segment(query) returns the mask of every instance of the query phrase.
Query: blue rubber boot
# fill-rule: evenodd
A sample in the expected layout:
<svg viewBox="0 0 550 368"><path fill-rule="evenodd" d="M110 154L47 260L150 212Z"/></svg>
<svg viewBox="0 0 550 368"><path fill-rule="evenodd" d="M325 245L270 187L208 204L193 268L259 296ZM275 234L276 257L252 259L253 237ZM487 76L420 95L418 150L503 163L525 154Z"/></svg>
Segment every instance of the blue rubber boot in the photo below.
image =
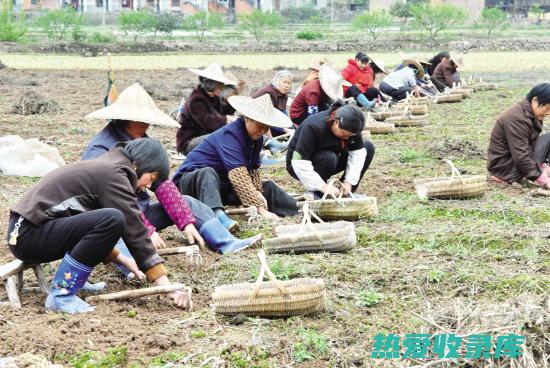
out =
<svg viewBox="0 0 550 368"><path fill-rule="evenodd" d="M94 268L85 265L75 260L67 253L59 267L53 280L51 290L46 300L45 304L46 310L51 311L62 312L71 314L91 312L95 309L74 294L81 290L93 269Z"/></svg>
<svg viewBox="0 0 550 368"><path fill-rule="evenodd" d="M84 285L81 290L85 292L92 293L99 293L105 290L107 284L104 282L91 283L87 281Z"/></svg>
<svg viewBox="0 0 550 368"><path fill-rule="evenodd" d="M369 110L375 106L376 102L373 100L374 101L369 101L364 94L361 94L357 96L357 100L361 106L365 107L368 111Z"/></svg>
<svg viewBox="0 0 550 368"><path fill-rule="evenodd" d="M289 143L290 142L280 142L277 140L274 139L267 143L266 148L267 148L272 152L270 153L275 153L287 148Z"/></svg>
<svg viewBox="0 0 550 368"><path fill-rule="evenodd" d="M218 208L214 211L217 218L222 225L231 233L233 233L239 229L239 223L232 219L227 216L223 210Z"/></svg>
<svg viewBox="0 0 550 368"><path fill-rule="evenodd" d="M216 219L210 219L203 224L199 231L200 234L209 246L223 254L234 253L247 248L259 242L262 238L262 233L246 239L237 239L223 226L221 222Z"/></svg>

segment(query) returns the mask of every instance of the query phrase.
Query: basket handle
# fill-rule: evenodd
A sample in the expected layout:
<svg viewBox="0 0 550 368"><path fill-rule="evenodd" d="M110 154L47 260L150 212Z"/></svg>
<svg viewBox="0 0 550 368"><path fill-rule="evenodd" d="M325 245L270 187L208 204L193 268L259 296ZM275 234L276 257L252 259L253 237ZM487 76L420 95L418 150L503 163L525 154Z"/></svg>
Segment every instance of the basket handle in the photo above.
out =
<svg viewBox="0 0 550 368"><path fill-rule="evenodd" d="M464 180L461 175L459 170L456 167L451 160L447 159L444 159L443 162L447 163L450 167L452 172L451 179L455 177L455 174L459 178L462 184L464 184Z"/></svg>
<svg viewBox="0 0 550 368"><path fill-rule="evenodd" d="M343 191L341 190L340 191L340 193L338 197L334 196L328 189L331 187L336 187L335 183L336 184L337 184L341 187L339 188L342 189L343 184L337 179L331 179L327 184L327 190L324 194L321 199L323 200L326 199L329 194L333 199L337 200L342 198Z"/></svg>
<svg viewBox="0 0 550 368"><path fill-rule="evenodd" d="M265 273L267 273L269 278L276 286L279 291L284 295L288 296L289 294L287 290L284 286L276 277L272 272L269 267L267 263L265 252L264 250L258 250L258 257L260 261L261 265L260 273L258 278L255 284L255 286L250 298L251 299L255 298L259 292Z"/></svg>
<svg viewBox="0 0 550 368"><path fill-rule="evenodd" d="M299 231L299 233L302 233L305 227L307 226L313 229L311 219L312 215L318 222L323 223L325 222L316 214L311 210L309 208L309 203L305 202L302 207L303 217Z"/></svg>

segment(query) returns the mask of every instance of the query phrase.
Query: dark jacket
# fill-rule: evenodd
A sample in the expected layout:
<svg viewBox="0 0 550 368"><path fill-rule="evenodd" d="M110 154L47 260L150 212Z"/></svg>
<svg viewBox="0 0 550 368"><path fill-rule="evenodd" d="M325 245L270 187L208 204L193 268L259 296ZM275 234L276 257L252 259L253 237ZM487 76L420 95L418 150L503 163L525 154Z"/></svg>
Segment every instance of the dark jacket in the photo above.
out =
<svg viewBox="0 0 550 368"><path fill-rule="evenodd" d="M176 140L178 152L182 152L192 138L197 137L211 133L222 127L226 124L226 115L231 115L236 111L228 104L224 103L220 97L212 97L199 85L193 91L185 103L184 109L180 116L180 127L177 132Z"/></svg>
<svg viewBox="0 0 550 368"><path fill-rule="evenodd" d="M76 162L59 168L49 173L27 191L21 200L11 210L23 217L35 226L39 226L53 219L71 216L96 209L107 208L119 209L125 215L126 223L122 237L136 261L139 268L145 271L162 262L162 258L158 255L153 244L147 234L147 230L141 219L136 196L137 186L137 175L129 159L124 155L120 149L115 149L94 160Z"/></svg>
<svg viewBox="0 0 550 368"><path fill-rule="evenodd" d="M327 120L331 111L327 110L313 115L309 117L298 127L289 144L286 157L286 161L287 169L290 173L294 172L291 163L292 159L313 161L316 153L323 151L330 151L339 155L345 151L353 151L365 148L361 134L354 135L347 140L342 140L334 135L331 131Z"/></svg>
<svg viewBox="0 0 550 368"><path fill-rule="evenodd" d="M432 77L446 86L451 87L453 86L454 79L453 75L457 72L457 70L451 61L447 59L440 62L435 69Z"/></svg>
<svg viewBox="0 0 550 368"><path fill-rule="evenodd" d="M499 117L494 126L491 134L487 158L487 166L489 173L509 183L516 182L524 177L530 180L535 180L540 176L541 171L534 157L534 153L537 141L542 129L542 121L537 120L534 115L530 102L527 99L515 104L506 111Z"/></svg>
<svg viewBox="0 0 550 368"><path fill-rule="evenodd" d="M283 112L287 111L287 105L288 95L282 93L278 90L270 83L269 84L260 89L254 93L251 97L256 98L261 96L265 94L269 94L272 101L274 107L279 110Z"/></svg>
<svg viewBox="0 0 550 368"><path fill-rule="evenodd" d="M132 139L127 133L125 129L125 124L123 124L117 120L112 120L91 140L81 157L82 160L90 160L98 157L106 153L114 147L119 142L130 142ZM138 201L141 211L145 212L150 204L150 197L147 190L141 192L137 193ZM146 134L142 138L149 138Z"/></svg>
<svg viewBox="0 0 550 368"><path fill-rule="evenodd" d="M260 166L260 153L263 146L263 138L253 141L247 134L244 118L239 118L221 129L210 135L188 154L186 158L178 169L172 180L178 185L180 178L184 172L191 172L204 167L212 167L219 175L221 181L229 183L228 172L236 168L245 167L250 171L257 170Z"/></svg>

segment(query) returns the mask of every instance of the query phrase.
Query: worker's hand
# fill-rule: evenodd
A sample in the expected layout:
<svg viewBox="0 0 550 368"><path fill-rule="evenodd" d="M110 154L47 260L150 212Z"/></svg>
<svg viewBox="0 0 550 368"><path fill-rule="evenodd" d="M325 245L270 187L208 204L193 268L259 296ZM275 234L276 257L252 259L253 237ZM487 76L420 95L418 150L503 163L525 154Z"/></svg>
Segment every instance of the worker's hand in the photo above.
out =
<svg viewBox="0 0 550 368"><path fill-rule="evenodd" d="M197 244L201 247L205 245L204 239L202 237L194 225L194 224L191 223L185 226L183 231L187 240L189 244Z"/></svg>
<svg viewBox="0 0 550 368"><path fill-rule="evenodd" d="M323 193L327 193L327 191L329 195L331 194L336 197L340 196L340 190L337 188L333 186L328 186L328 184L325 184L321 190Z"/></svg>
<svg viewBox="0 0 550 368"><path fill-rule="evenodd" d="M153 244L157 250L160 249L167 247L164 241L156 231L151 234L150 238L153 243Z"/></svg>
<svg viewBox="0 0 550 368"><path fill-rule="evenodd" d="M184 291L175 291L165 294L170 298L171 298L174 303L177 307L188 311L192 310L192 293L190 288L186 288L188 289ZM171 284L167 276L165 275L156 279L154 282L155 285L160 286L170 285Z"/></svg>
<svg viewBox="0 0 550 368"><path fill-rule="evenodd" d="M145 274L141 271L139 269L134 259L128 257L123 255L122 253L119 253L114 262L125 267L126 269L134 274L137 279L141 280L145 280Z"/></svg>
<svg viewBox="0 0 550 368"><path fill-rule="evenodd" d="M258 214L268 219L274 220L278 220L279 218L279 216L269 211L264 207L257 207L257 210Z"/></svg>
<svg viewBox="0 0 550 368"><path fill-rule="evenodd" d="M352 186L349 182L345 181L343 183L343 188L342 188L344 196L345 195L350 195L348 194L352 193Z"/></svg>
<svg viewBox="0 0 550 368"><path fill-rule="evenodd" d="M265 208L267 209L268 208L268 204L266 199L263 195L263 194L260 193L259 195L263 203Z"/></svg>

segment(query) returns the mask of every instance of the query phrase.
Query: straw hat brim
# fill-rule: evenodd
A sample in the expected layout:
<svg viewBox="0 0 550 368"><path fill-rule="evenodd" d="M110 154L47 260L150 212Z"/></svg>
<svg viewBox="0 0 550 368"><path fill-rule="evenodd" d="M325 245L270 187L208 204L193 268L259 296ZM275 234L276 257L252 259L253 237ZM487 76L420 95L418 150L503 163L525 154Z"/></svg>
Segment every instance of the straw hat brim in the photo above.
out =
<svg viewBox="0 0 550 368"><path fill-rule="evenodd" d="M279 110L273 107L271 109L269 114L263 114L251 104L252 98L244 96L232 96L227 100L233 108L239 113L244 116L261 123L273 127L284 128L288 128L292 126L292 122L289 117Z"/></svg>
<svg viewBox="0 0 550 368"><path fill-rule="evenodd" d="M337 81L336 78L331 78L328 73L337 73L328 66L325 68L322 67L319 73L319 80L322 88L325 93L331 100L335 101L344 98L343 86L350 87L352 86L352 84L340 77L341 78ZM337 82L338 86L335 86L333 82Z"/></svg>
<svg viewBox="0 0 550 368"><path fill-rule="evenodd" d="M385 74L389 74L390 72L389 70L385 68L385 66L380 63L381 62L375 60L371 58L371 61L373 65L377 68L379 72L381 72ZM374 72L376 73L377 71L375 68Z"/></svg>
<svg viewBox="0 0 550 368"><path fill-rule="evenodd" d="M402 64L406 66L411 65L411 64L416 66L418 70L418 74L416 74L416 77L419 78L423 78L424 74L425 74L424 69L420 63L416 60L410 59L406 59L404 60L403 60Z"/></svg>
<svg viewBox="0 0 550 368"><path fill-rule="evenodd" d="M464 62L463 57L451 57L450 60L454 62L457 65L462 68L464 66Z"/></svg>
<svg viewBox="0 0 550 368"><path fill-rule="evenodd" d="M84 118L89 119L101 119L105 120L110 119L124 120L141 122L159 126L180 127L178 123L169 116L156 107L145 110L131 109L116 103L116 100L115 103L101 109L95 111L89 114Z"/></svg>
<svg viewBox="0 0 550 368"><path fill-rule="evenodd" d="M235 81L227 78L223 75L218 75L211 73L209 73L209 71L201 69L197 69L189 68L188 70L193 73L199 76L219 82L224 84L225 85L234 85L235 87L239 83Z"/></svg>

